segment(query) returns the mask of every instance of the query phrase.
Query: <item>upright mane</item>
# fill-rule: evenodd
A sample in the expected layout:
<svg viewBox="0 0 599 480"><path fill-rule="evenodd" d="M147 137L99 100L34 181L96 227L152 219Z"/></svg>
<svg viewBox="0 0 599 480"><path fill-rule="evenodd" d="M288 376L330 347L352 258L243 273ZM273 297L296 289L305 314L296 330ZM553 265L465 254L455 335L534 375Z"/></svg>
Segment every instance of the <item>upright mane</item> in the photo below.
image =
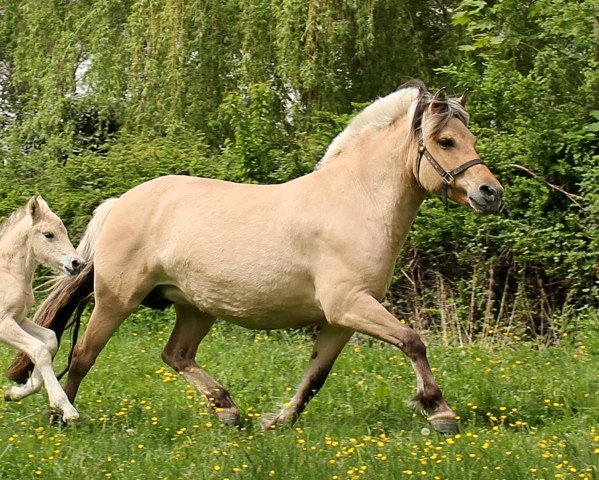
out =
<svg viewBox="0 0 599 480"><path fill-rule="evenodd" d="M0 238L14 225L22 218L26 215L26 207L21 207L21 208L12 213L5 221L0 224Z"/></svg>
<svg viewBox="0 0 599 480"><path fill-rule="evenodd" d="M423 123L423 114L433 99L433 95L428 92L424 83L418 80L413 80L404 84L396 91L384 97L378 99L355 116L344 130L332 141L322 159L317 163L315 170L319 169L331 158L337 156L353 142L357 136L369 130L383 128L405 115L409 115L409 121L414 135L422 127L425 138L439 132L454 115L466 125L470 117L460 102L454 98L446 98L447 108L434 115L427 116Z"/></svg>

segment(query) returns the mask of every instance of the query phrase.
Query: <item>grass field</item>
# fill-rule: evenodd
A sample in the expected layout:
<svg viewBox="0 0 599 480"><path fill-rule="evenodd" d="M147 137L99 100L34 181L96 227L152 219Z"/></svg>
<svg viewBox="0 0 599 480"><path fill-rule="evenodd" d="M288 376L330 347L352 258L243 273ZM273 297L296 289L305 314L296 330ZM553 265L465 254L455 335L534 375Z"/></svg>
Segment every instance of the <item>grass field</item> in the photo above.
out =
<svg viewBox="0 0 599 480"><path fill-rule="evenodd" d="M208 411L202 398L178 375L168 369L159 358L171 324L144 323L144 312L125 324L109 344L82 385L76 405L83 417L75 427L50 426L42 414L47 408L45 394L38 394L18 403L0 403L0 478L15 479L42 478L79 479L121 478L134 479L453 479L513 479L598 478L599 468L599 337L597 329L565 338L559 346L541 348L532 343L475 344L447 348L436 345L436 336L426 336L430 359L447 399L461 417L461 433L455 436L425 435L426 420L406 405L415 387L412 370L402 353L373 339L361 338L346 347L327 382L295 426L264 433L260 428L260 415L274 410L291 396L310 355L311 343L302 334L252 332L220 324L201 345L197 360L227 388L243 413L241 429L220 425ZM3 345L0 349L0 365L7 366L13 353ZM56 369L63 368L67 346L60 353Z"/></svg>

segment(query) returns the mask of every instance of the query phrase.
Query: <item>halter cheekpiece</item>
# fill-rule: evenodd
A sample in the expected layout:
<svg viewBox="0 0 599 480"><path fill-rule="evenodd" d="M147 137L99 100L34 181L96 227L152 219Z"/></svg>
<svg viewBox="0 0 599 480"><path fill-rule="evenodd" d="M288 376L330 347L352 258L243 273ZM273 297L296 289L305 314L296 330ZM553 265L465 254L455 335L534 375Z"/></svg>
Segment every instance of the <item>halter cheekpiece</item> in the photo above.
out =
<svg viewBox="0 0 599 480"><path fill-rule="evenodd" d="M454 181L457 176L474 165L484 164L483 160L478 158L468 161L454 169L449 171L444 169L433 157L424 144L424 139L422 129L422 120L421 118L418 127L418 154L415 177L419 186L424 189L424 188L419 179L420 166L423 155L425 156L431 165L441 177L443 181L443 184L441 198L446 210L448 207L448 188Z"/></svg>

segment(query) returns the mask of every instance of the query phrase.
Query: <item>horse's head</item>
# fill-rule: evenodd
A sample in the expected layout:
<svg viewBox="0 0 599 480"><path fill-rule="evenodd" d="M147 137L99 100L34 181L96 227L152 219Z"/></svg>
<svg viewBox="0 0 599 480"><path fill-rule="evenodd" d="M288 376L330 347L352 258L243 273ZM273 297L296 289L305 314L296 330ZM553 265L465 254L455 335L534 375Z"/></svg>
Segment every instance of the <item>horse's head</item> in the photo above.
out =
<svg viewBox="0 0 599 480"><path fill-rule="evenodd" d="M63 223L57 215L52 212L41 196L34 196L29 201L26 208L27 214L31 217L32 223L31 243L34 257L43 265L56 270L63 270L70 275L74 275L80 271L85 262L76 251L69 239L67 231Z"/></svg>
<svg viewBox="0 0 599 480"><path fill-rule="evenodd" d="M479 158L475 147L476 139L467 127L468 115L465 109L466 93L458 99L446 97L443 89L433 96L427 94L422 97L415 118L415 127L417 131L419 148L417 160L414 167L414 173L419 184L428 191L442 197L444 203L449 198L464 206L469 206L479 213L486 213L496 211L500 208L504 189L486 165Z"/></svg>

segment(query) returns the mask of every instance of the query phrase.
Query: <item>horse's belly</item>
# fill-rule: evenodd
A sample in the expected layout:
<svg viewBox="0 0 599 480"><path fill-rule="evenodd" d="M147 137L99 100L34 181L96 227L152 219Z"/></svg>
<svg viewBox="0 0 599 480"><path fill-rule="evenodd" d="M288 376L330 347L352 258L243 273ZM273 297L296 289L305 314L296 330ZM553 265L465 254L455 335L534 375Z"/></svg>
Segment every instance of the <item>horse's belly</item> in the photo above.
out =
<svg viewBox="0 0 599 480"><path fill-rule="evenodd" d="M308 275L272 270L254 265L245 267L234 262L227 262L218 269L210 268L205 265L196 265L193 269L189 263L183 275L177 275L175 282L178 288L189 301L201 310L221 319L249 328L264 329L273 329L306 326L320 323L324 316L319 304L315 299L314 287Z"/></svg>
<svg viewBox="0 0 599 480"><path fill-rule="evenodd" d="M262 315L244 316L230 316L223 314L216 316L220 319L249 329L270 330L275 329L296 328L315 325L320 325L325 323L324 317L321 312L310 312L306 310L294 312L287 309L279 312L274 311L266 312Z"/></svg>

